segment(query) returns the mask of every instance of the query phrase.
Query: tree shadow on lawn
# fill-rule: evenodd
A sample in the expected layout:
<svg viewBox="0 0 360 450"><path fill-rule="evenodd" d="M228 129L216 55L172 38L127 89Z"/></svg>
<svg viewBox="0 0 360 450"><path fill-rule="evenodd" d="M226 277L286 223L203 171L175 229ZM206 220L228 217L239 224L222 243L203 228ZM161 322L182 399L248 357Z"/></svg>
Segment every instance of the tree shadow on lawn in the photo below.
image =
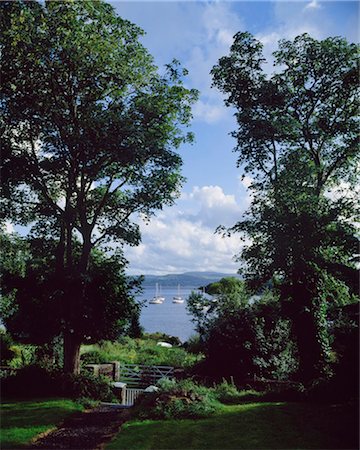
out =
<svg viewBox="0 0 360 450"><path fill-rule="evenodd" d="M107 448L112 449L126 448L139 450L144 449L220 449L287 449L291 448L304 449L357 449L358 434L357 429L357 407L348 405L327 405L296 403L252 403L254 404L226 406L222 413L208 419L131 422L123 427L123 431L118 436Z"/></svg>
<svg viewBox="0 0 360 450"><path fill-rule="evenodd" d="M74 403L72 406L70 402L65 406L64 402L60 400L53 400L55 401L21 402L4 403L1 408L2 412L2 428L9 428L16 427L27 428L35 426L51 425L65 418L69 415L77 411L81 411L81 407L77 407Z"/></svg>
<svg viewBox="0 0 360 450"><path fill-rule="evenodd" d="M21 448L25 448L26 444L37 435L55 427L60 422L75 412L81 411L82 407L68 400L59 399L40 401L10 401L3 404L1 408L1 449Z"/></svg>

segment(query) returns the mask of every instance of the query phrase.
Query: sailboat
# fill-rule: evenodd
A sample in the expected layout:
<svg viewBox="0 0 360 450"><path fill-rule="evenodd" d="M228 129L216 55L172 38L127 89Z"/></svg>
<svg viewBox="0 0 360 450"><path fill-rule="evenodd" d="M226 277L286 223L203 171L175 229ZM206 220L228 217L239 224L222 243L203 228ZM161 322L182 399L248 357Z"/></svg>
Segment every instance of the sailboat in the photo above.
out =
<svg viewBox="0 0 360 450"><path fill-rule="evenodd" d="M154 295L153 299L149 300L149 304L162 304L165 299L165 298L160 295L159 294L159 290L158 283L156 283L155 296Z"/></svg>
<svg viewBox="0 0 360 450"><path fill-rule="evenodd" d="M178 284L178 291L177 295L173 297L173 301L171 302L179 304L184 302L184 299L181 297L180 292L180 284Z"/></svg>
<svg viewBox="0 0 360 450"><path fill-rule="evenodd" d="M159 288L158 298L163 302L164 300L165 302L165 298L162 294L162 287L160 283Z"/></svg>

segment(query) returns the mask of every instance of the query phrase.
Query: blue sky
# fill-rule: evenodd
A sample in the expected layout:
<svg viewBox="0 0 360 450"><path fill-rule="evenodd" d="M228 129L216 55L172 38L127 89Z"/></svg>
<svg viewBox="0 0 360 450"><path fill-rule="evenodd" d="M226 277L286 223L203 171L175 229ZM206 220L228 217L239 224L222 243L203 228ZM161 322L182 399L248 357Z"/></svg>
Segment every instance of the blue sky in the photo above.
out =
<svg viewBox="0 0 360 450"><path fill-rule="evenodd" d="M220 57L228 53L234 34L238 31L249 31L264 43L264 55L270 60L266 70L271 73L271 54L276 48L279 39L291 39L305 31L319 40L331 36L342 36L353 42L358 41L358 28L359 7L357 2L309 0L288 2L282 1L223 1L211 2L205 1L129 2L123 1L111 2L119 15L139 25L147 33L142 40L160 67L176 57L189 70L188 85L200 90L200 98L193 110L194 117L192 127L197 141L191 146L183 146L180 150L184 162L183 173L187 180L175 205L158 213L147 226L139 221L142 232L142 244L137 248L126 249L126 255L130 262L131 274L150 273L176 273L195 270L211 270L225 272L236 272L240 264L232 258L242 249L239 237L222 238L213 232L218 225L232 226L249 205L250 197L247 188L252 179L241 180L242 170L236 167L236 155L232 152L235 142L228 134L236 128L232 111L225 107L220 93L211 87L210 70Z"/></svg>
<svg viewBox="0 0 360 450"><path fill-rule="evenodd" d="M271 73L271 53L276 49L278 40L284 38L291 39L306 31L317 40L336 35L345 37L352 42L359 41L359 6L358 2L336 1L253 1L166 1L111 1L118 14L141 27L147 34L141 39L160 67L176 58L189 70L188 86L200 90L200 98L193 110L194 117L191 128L196 138L195 144L183 146L179 151L183 159L183 173L187 180L175 205L160 212L147 225L138 218L142 233L142 243L136 248L125 248L125 254L130 263L129 270L130 274L159 274L209 270L234 273L240 265L232 259L241 249L241 242L238 236L223 238L213 233L218 225L231 226L238 220L249 205L251 199L247 188L251 182L250 178L241 179L241 168L236 168L236 155L232 151L236 141L228 135L236 126L232 111L224 106L222 97L216 89L211 88L210 70L220 57L227 54L234 34L238 31L249 31L264 43L264 55L270 60L266 70Z"/></svg>

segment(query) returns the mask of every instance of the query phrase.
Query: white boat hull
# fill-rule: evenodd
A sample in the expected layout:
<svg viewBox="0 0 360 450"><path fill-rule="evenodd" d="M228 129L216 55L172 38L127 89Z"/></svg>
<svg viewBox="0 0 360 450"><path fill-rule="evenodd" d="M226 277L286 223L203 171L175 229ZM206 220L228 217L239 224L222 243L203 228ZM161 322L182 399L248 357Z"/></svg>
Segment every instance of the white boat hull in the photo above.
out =
<svg viewBox="0 0 360 450"><path fill-rule="evenodd" d="M154 298L148 302L150 303L148 304L162 304L163 302L164 301L160 298Z"/></svg>

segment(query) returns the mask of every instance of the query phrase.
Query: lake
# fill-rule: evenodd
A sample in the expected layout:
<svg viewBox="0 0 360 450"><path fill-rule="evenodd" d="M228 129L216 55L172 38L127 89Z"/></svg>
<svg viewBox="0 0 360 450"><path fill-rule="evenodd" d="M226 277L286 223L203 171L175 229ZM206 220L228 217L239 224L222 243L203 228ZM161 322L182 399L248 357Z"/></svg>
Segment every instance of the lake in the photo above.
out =
<svg viewBox="0 0 360 450"><path fill-rule="evenodd" d="M173 297L178 294L177 287L162 287L161 294L166 300L161 304L150 304L147 302L155 296L155 287L144 287L144 292L137 297L138 300L147 300L146 304L142 309L140 319L140 323L144 328L145 332L151 333L156 332L162 332L170 335L179 337L182 342L186 341L191 335L195 334L194 325L191 321L191 317L187 314L186 307L186 299L192 291L197 291L197 289L191 287L181 288L180 294L185 300L183 304L176 304L172 303Z"/></svg>

